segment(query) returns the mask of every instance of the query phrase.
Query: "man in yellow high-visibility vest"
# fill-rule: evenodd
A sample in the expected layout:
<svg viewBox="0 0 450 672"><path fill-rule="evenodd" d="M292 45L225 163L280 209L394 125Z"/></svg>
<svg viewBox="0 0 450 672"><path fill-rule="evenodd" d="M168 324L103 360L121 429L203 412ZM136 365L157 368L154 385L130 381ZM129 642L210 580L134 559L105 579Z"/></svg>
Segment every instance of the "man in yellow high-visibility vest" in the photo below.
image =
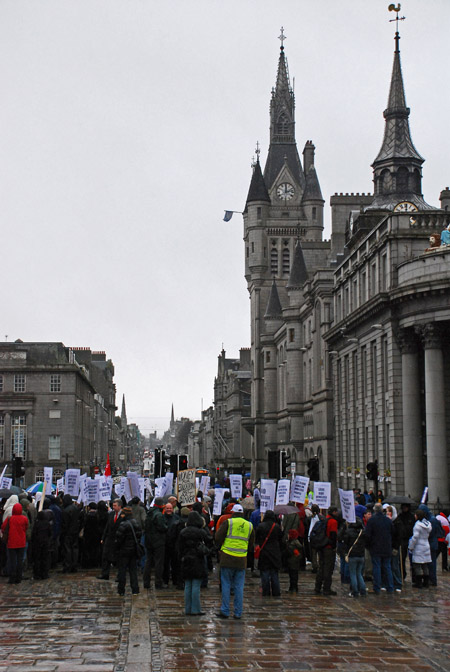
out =
<svg viewBox="0 0 450 672"><path fill-rule="evenodd" d="M216 615L221 618L228 618L230 614L230 599L231 589L234 593L234 619L240 619L242 615L245 574L247 563L247 552L253 550L255 533L252 524L243 517L243 507L236 503L232 509L232 517L225 521L216 532L215 542L220 549L219 557L220 561L222 596L221 610Z"/></svg>

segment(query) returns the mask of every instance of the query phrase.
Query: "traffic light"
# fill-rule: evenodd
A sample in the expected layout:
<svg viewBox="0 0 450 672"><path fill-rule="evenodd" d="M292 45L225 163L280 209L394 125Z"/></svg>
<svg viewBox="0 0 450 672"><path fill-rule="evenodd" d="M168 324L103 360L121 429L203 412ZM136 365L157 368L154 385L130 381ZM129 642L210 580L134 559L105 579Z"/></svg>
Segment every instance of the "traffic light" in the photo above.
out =
<svg viewBox="0 0 450 672"><path fill-rule="evenodd" d="M170 455L170 472L174 474L175 475L175 477L178 472L178 455Z"/></svg>
<svg viewBox="0 0 450 672"><path fill-rule="evenodd" d="M161 451L159 448L155 448L154 463L154 476L155 478L159 478L161 473Z"/></svg>
<svg viewBox="0 0 450 672"><path fill-rule="evenodd" d="M374 462L369 462L366 466L366 476L368 480L372 480L376 482L378 481L378 463L376 459Z"/></svg>
<svg viewBox="0 0 450 672"><path fill-rule="evenodd" d="M186 455L180 455L179 458L179 470L182 471L188 469L188 456Z"/></svg>
<svg viewBox="0 0 450 672"><path fill-rule="evenodd" d="M16 481L17 481L25 475L25 469L23 466L23 462L22 457L14 457L12 467L12 477L15 484L17 484Z"/></svg>
<svg viewBox="0 0 450 672"><path fill-rule="evenodd" d="M268 451L268 471L270 479L280 479L280 454L276 451Z"/></svg>
<svg viewBox="0 0 450 672"><path fill-rule="evenodd" d="M311 480L316 482L320 480L319 464L319 460L316 456L309 459L307 464L308 468L308 474Z"/></svg>
<svg viewBox="0 0 450 672"><path fill-rule="evenodd" d="M279 456L280 454L280 478L284 478L287 476L288 470L288 456L287 451L280 451Z"/></svg>

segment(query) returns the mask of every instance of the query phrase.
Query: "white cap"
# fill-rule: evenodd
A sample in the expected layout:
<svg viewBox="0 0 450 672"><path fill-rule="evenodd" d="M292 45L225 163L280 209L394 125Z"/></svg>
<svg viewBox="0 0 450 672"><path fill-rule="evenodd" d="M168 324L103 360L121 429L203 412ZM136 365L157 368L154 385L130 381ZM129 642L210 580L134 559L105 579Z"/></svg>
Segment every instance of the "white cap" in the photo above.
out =
<svg viewBox="0 0 450 672"><path fill-rule="evenodd" d="M239 504L235 504L232 508L232 512L235 513L243 513L243 507Z"/></svg>

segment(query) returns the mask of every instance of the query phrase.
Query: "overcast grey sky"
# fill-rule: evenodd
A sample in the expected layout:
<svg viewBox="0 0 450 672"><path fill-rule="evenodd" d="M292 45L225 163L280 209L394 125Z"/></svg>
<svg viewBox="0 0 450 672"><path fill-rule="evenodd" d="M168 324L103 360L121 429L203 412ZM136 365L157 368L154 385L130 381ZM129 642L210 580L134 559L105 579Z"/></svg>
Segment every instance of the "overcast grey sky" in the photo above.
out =
<svg viewBox="0 0 450 672"><path fill-rule="evenodd" d="M316 166L326 204L326 239L330 234L329 199L334 192L369 192L372 188L372 163L381 145L394 45L388 0L0 0L0 204L2 235L2 340L53 341L105 351L115 364L118 401L125 392L129 421L137 421L144 432L166 429L173 402L176 416L199 417L201 408L211 405L218 355L223 345L230 358L249 345L249 303L243 271L242 217L236 216L227 224L222 221L223 209L244 209L256 141L260 142L264 164L268 143L270 93L276 77L281 25L285 30L285 47L291 79L295 78L297 142L300 154L307 139L316 144ZM450 6L449 0L403 0L400 15L408 18L401 23L402 62L413 142L425 158L423 187L426 200L437 207L440 190L450 184L448 153L449 90L448 85Z"/></svg>

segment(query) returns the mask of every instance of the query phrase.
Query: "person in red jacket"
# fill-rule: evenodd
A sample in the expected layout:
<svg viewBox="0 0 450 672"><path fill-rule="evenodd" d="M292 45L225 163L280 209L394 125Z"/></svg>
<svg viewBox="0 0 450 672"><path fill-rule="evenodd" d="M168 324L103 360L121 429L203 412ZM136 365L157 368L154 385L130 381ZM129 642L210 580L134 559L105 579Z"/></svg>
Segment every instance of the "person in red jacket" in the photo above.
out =
<svg viewBox="0 0 450 672"><path fill-rule="evenodd" d="M22 505L18 502L13 506L12 515L3 522L1 529L3 535L7 534L7 549L10 571L9 584L20 583L22 579L24 552L26 545L26 533L29 523L28 518L23 513Z"/></svg>

